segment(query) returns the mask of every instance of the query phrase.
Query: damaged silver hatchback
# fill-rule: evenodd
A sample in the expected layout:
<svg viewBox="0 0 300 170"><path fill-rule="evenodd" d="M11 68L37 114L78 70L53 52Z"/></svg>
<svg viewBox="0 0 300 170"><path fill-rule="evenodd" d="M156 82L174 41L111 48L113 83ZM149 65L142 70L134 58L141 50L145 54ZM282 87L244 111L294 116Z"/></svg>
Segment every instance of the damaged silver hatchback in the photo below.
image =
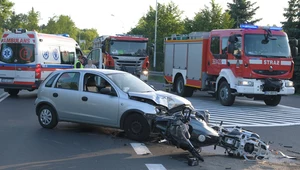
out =
<svg viewBox="0 0 300 170"><path fill-rule="evenodd" d="M153 119L158 115L164 114L170 109L188 105L192 108L191 102L179 96L162 91L158 91L130 73L115 70L101 69L69 69L67 70L58 70L53 72L43 81L38 90L37 98L35 102L36 108L36 112L39 122L42 127L52 129L57 125L59 121L73 122L98 125L122 129L125 131L128 137L134 140L143 140L147 139L152 131L152 127Z"/></svg>

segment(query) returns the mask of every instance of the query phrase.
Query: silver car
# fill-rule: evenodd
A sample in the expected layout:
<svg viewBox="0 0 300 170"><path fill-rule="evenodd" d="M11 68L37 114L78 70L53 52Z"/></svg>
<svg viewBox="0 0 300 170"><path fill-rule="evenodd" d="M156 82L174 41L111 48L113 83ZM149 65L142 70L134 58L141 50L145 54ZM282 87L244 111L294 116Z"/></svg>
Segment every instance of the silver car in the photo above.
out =
<svg viewBox="0 0 300 170"><path fill-rule="evenodd" d="M123 129L129 138L135 140L146 140L152 131L152 121L155 116L159 114L166 114L170 109L173 110L179 107L188 105L192 107L191 102L184 98L162 91L158 91L130 73L115 70L101 69L70 69L66 70L58 70L53 72L43 81L38 90L37 99L35 100L36 112L39 122L42 127L51 129L55 127L59 121L73 122L97 125Z"/></svg>

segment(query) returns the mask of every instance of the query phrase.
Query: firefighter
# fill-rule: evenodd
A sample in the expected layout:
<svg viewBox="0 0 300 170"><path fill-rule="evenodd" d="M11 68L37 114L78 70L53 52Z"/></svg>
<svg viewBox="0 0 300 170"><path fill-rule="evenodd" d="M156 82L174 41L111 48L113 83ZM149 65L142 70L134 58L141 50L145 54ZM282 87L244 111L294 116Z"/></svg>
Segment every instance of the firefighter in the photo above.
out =
<svg viewBox="0 0 300 170"><path fill-rule="evenodd" d="M81 56L77 58L79 59L75 62L74 67L75 68L80 69L84 68L83 63L82 65L83 61L83 57Z"/></svg>

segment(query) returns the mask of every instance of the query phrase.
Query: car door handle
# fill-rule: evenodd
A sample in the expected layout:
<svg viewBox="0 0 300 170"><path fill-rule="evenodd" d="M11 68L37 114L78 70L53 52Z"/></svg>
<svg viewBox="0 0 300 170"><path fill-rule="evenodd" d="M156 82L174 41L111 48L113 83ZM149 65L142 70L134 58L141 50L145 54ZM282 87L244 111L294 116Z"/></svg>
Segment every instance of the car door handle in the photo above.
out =
<svg viewBox="0 0 300 170"><path fill-rule="evenodd" d="M58 97L58 94L57 93L53 93L53 97Z"/></svg>
<svg viewBox="0 0 300 170"><path fill-rule="evenodd" d="M88 98L84 96L83 98L82 96L82 101L87 101L88 99Z"/></svg>

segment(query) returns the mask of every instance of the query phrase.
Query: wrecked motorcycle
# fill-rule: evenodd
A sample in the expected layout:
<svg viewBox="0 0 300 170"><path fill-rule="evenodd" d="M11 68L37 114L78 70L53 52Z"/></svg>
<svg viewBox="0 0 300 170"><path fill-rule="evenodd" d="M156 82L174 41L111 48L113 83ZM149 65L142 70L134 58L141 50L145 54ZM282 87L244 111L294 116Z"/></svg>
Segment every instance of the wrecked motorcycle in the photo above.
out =
<svg viewBox="0 0 300 170"><path fill-rule="evenodd" d="M178 107L176 111L169 112L169 114L162 116L158 116L155 118L154 125L155 129L159 131L164 140L177 147L190 152L193 156L199 160L204 161L204 160L200 154L201 150L201 147L212 146L216 149L216 146L224 147L229 156L233 156L244 157L246 160L250 157L257 159L266 159L269 155L268 144L260 140L260 138L258 134L248 131L238 127L235 127L231 129L227 129L222 126L222 122L217 126L208 126L209 122L210 114L208 111L194 111L190 106L185 106L183 107Z"/></svg>

